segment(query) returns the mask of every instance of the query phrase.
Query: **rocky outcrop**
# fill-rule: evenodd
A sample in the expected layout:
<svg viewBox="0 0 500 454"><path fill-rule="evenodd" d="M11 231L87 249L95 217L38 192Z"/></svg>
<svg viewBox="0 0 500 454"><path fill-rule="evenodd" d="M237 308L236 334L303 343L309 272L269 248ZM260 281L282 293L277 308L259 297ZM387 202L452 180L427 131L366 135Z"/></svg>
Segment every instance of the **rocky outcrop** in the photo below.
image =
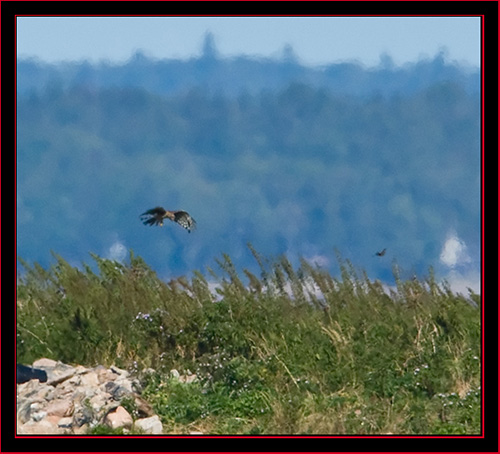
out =
<svg viewBox="0 0 500 454"><path fill-rule="evenodd" d="M163 429L160 420L151 407L136 391L139 387L139 382L126 371L113 366L109 370L102 366L91 368L80 366L71 366L48 359L41 359L34 362L32 367L46 373L46 381L41 383L38 377L17 385L17 434L83 434L96 425L104 425L112 429L122 428L126 432L131 429L151 434L161 434Z"/></svg>

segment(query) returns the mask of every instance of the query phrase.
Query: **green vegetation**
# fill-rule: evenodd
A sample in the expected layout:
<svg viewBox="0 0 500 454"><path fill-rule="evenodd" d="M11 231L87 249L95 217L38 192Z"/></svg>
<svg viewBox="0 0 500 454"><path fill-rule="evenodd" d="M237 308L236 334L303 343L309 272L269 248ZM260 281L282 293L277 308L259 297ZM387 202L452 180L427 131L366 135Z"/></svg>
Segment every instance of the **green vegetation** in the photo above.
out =
<svg viewBox="0 0 500 454"><path fill-rule="evenodd" d="M58 256L50 269L22 262L24 269L17 282L17 361L27 363L44 356L71 363L115 365L140 372L149 367L155 371L143 374L143 395L153 406L168 432L179 433L308 434L480 434L480 297L472 292L467 298L436 282L431 269L427 279L403 281L394 265L395 287L387 288L339 257L340 277L335 277L302 259L300 266L294 268L286 257L273 260L263 257L248 245L260 268L259 277L247 269L238 272L227 254L217 261L217 270L209 269L210 280L200 272L165 283L142 259L131 252L126 264L92 255L97 267L85 265L77 269ZM182 375L197 374L195 382L185 383L169 371L176 368Z"/></svg>

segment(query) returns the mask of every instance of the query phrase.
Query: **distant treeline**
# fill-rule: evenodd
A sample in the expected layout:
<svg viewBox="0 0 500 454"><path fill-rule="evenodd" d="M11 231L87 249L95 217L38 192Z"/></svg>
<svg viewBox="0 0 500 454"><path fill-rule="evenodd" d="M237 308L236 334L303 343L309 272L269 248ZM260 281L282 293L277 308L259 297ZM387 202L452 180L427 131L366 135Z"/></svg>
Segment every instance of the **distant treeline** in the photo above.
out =
<svg viewBox="0 0 500 454"><path fill-rule="evenodd" d="M479 69L467 68L446 61L443 52L430 59L425 59L402 66L396 66L389 55L383 54L377 67L368 68L357 62L340 62L318 67L303 66L289 49L281 59L255 58L244 56L232 58L219 58L217 52L208 41L201 56L184 60L174 59L151 59L138 50L127 62L119 64L104 61L96 65L85 61L50 64L31 59L20 60L17 65L18 92L25 93L42 90L47 87L57 88L62 87L66 88L83 85L89 87L141 87L151 92L164 95L186 92L194 87L216 94L235 95L243 93L256 94L263 90L279 91L293 82L304 83L313 87L322 87L336 94L363 96L370 95L413 94L433 84L452 80L461 85L469 93L477 93L480 89Z"/></svg>

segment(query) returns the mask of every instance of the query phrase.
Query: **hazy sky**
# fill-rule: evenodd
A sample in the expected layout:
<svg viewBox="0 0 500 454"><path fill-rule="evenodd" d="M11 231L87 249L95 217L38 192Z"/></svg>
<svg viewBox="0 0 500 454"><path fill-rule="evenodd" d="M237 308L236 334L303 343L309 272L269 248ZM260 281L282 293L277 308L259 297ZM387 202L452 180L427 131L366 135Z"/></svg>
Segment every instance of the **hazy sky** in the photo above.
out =
<svg viewBox="0 0 500 454"><path fill-rule="evenodd" d="M480 63L480 17L465 17L17 17L17 51L19 57L36 57L47 62L88 59L95 62L103 59L117 62L127 60L136 50L142 50L147 56L157 58L186 58L200 53L205 33L209 31L213 33L217 49L222 56L232 56L241 54L280 57L285 44L292 46L300 62L309 65L318 65L347 60L357 60L369 66L377 65L383 52L390 55L397 65L435 56L439 52L444 50L447 59L469 64L478 67Z"/></svg>

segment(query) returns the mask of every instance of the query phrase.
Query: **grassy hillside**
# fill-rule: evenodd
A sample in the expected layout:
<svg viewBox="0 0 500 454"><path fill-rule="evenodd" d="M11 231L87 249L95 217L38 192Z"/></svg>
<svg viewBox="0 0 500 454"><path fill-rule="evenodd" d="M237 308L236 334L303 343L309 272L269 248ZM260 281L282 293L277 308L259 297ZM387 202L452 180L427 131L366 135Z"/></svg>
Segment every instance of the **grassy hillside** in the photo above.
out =
<svg viewBox="0 0 500 454"><path fill-rule="evenodd" d="M155 371L143 376L145 397L151 402L169 432L184 433L197 430L206 433L289 434L295 433L362 434L396 433L407 434L480 433L480 297L473 293L466 297L452 293L447 286L435 282L432 271L424 281L401 281L394 266L395 287L390 289L358 272L350 262L338 258L341 271L337 278L303 260L297 269L284 257L271 261L250 248L261 270L258 276L246 269L239 273L225 254L206 275L195 271L192 276L164 283L144 261L131 252L126 264L93 256L98 267L73 268L60 256L49 269L24 263L17 290L17 361L27 364L40 357L50 357L67 363L116 365L140 372L149 367ZM174 368L182 374L197 374L198 380L187 385L169 373Z"/></svg>

